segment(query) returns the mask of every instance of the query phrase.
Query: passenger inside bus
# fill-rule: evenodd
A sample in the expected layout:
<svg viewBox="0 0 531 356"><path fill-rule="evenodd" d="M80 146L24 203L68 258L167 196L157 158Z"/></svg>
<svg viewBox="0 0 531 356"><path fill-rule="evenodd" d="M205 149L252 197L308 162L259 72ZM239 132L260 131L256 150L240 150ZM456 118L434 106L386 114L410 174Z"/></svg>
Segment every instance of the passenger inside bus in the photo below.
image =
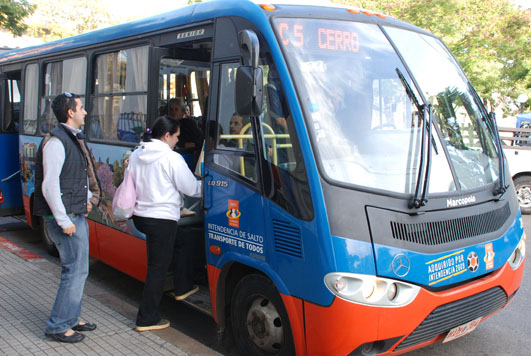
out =
<svg viewBox="0 0 531 356"><path fill-rule="evenodd" d="M229 129L230 135L239 135L244 133L240 130L249 123L249 117L243 117L239 115L235 112L231 117L229 124ZM229 147L239 147L238 139L234 138L227 139L221 140L219 144L225 146L222 148Z"/></svg>
<svg viewBox="0 0 531 356"><path fill-rule="evenodd" d="M181 148L200 148L203 140L203 135L196 123L191 117L185 115L185 108L187 105L182 104L178 99L174 98L169 100L169 112L168 116L172 118L180 121L181 132L177 146Z"/></svg>

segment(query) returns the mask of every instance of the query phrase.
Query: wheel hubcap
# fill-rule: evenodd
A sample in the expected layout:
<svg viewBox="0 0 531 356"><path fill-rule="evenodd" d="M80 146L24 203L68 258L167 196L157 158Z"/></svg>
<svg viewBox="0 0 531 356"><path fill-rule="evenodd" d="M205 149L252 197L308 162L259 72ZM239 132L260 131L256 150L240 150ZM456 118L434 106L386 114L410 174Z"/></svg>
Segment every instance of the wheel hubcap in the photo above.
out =
<svg viewBox="0 0 531 356"><path fill-rule="evenodd" d="M516 191L518 199L518 201L521 207L531 207L531 186L524 185L526 186L519 186Z"/></svg>
<svg viewBox="0 0 531 356"><path fill-rule="evenodd" d="M271 354L277 353L281 349L283 338L283 327L281 318L278 312L272 303L267 299L259 295L252 303L247 314L246 323L250 338L259 349Z"/></svg>

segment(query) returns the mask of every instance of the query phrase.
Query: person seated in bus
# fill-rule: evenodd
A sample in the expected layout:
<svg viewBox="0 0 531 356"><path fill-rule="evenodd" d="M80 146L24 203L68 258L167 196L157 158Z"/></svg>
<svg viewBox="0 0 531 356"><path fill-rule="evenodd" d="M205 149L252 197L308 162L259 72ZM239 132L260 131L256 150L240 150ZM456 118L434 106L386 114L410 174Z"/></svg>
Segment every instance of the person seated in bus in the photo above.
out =
<svg viewBox="0 0 531 356"><path fill-rule="evenodd" d="M147 264L148 268L142 297L136 321L136 331L143 331L163 329L169 327L170 322L162 319L158 310L162 298L165 279L172 260L172 253L177 263L174 264L174 299L181 300L198 291L198 287L193 285L193 271L190 267L190 253L186 249L188 237L178 234L178 222L180 218L180 209L183 204L181 192L192 197L201 197L201 182L196 179L181 155L173 150L179 139L179 121L165 116L157 118L151 129L146 130L140 147L134 151L130 158L129 168L136 185L136 202L133 215L133 221L136 228L146 235L147 253Z"/></svg>
<svg viewBox="0 0 531 356"><path fill-rule="evenodd" d="M194 120L189 117L185 117L185 105L181 103L178 99L172 98L169 102L169 112L168 116L180 122L181 132L179 142L177 146L180 148L189 148L200 149L203 141L203 135L201 131Z"/></svg>
<svg viewBox="0 0 531 356"><path fill-rule="evenodd" d="M184 105L184 111L183 118L191 118L191 113L190 106L188 105Z"/></svg>
<svg viewBox="0 0 531 356"><path fill-rule="evenodd" d="M158 109L159 112L158 116L164 116L168 115L168 106L167 102L163 100L160 105Z"/></svg>
<svg viewBox="0 0 531 356"><path fill-rule="evenodd" d="M248 117L243 117L239 115L235 112L232 116L229 125L229 129L230 135L237 135L242 134L241 129L247 125L250 121ZM239 139L231 139L226 140L222 140L221 143L227 147L232 147L239 148ZM245 146L245 140L244 143Z"/></svg>

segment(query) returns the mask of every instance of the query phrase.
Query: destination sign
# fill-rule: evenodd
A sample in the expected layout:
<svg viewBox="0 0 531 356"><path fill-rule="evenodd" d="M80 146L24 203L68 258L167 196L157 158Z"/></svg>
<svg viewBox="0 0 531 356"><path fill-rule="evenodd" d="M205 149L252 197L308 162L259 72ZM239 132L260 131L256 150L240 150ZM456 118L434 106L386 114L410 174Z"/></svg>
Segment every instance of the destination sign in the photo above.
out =
<svg viewBox="0 0 531 356"><path fill-rule="evenodd" d="M360 49L360 37L357 31L352 31L352 26L344 26L344 28L328 26L321 26L315 23L311 23L306 28L304 23L289 21L277 22L277 28L282 44L286 47L294 46L297 47L307 47L311 49L317 49L329 51L346 52L357 53Z"/></svg>

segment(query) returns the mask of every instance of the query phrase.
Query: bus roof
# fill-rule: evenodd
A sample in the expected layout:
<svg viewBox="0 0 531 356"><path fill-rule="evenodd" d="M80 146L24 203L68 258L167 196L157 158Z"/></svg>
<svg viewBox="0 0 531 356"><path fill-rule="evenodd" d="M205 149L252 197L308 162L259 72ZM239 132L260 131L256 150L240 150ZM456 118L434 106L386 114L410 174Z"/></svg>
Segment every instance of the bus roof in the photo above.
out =
<svg viewBox="0 0 531 356"><path fill-rule="evenodd" d="M212 0L207 2L190 5L171 11L139 20L101 29L39 45L10 51L0 54L0 64L12 63L37 57L59 53L81 48L89 48L105 42L111 42L141 37L148 34L171 29L177 26L191 24L209 20L217 17L228 16L239 16L264 23L271 16L285 14L291 16L328 18L337 19L339 14L343 18L351 20L379 23L409 28L416 31L427 32L407 23L385 16L372 16L377 13L363 12L357 15L343 11L346 7L328 3L323 7L323 3L312 0L299 1L295 0L275 0L268 2L275 5L275 11L264 11L259 5L266 1L248 0ZM317 11L313 11L317 6L321 7ZM359 16L366 18L355 18Z"/></svg>

